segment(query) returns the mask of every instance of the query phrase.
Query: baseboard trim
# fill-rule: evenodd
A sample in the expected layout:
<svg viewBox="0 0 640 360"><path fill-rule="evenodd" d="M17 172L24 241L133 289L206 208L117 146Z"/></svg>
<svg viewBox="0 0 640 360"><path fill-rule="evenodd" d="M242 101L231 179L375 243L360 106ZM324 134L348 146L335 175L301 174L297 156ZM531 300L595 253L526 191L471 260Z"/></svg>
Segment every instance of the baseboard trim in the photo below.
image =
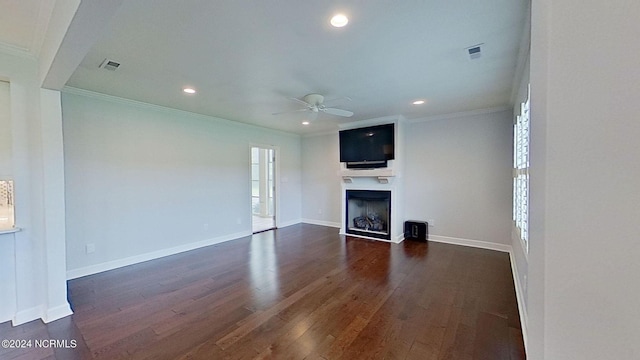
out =
<svg viewBox="0 0 640 360"><path fill-rule="evenodd" d="M515 285L516 299L517 300L520 319L520 322L522 333L525 350L525 354L527 353L528 335L527 328L528 330L528 320L526 308L524 298L524 293L522 285L519 279L520 279L514 255L513 250L509 252L513 279Z"/></svg>
<svg viewBox="0 0 640 360"><path fill-rule="evenodd" d="M43 318L42 306L37 306L31 308L16 312L16 313L12 320L12 326L18 326L37 319Z"/></svg>
<svg viewBox="0 0 640 360"><path fill-rule="evenodd" d="M200 241L160 250L102 263L76 269L68 270L66 274L68 280L95 274L106 271L164 257L196 249L252 235L251 231L245 231Z"/></svg>
<svg viewBox="0 0 640 360"><path fill-rule="evenodd" d="M340 228L341 224L338 222L332 222L319 220L309 219L302 219L302 223L310 224L336 228Z"/></svg>
<svg viewBox="0 0 640 360"><path fill-rule="evenodd" d="M395 237L393 242L397 244L399 244L403 242L405 240L404 233L403 233L399 235L398 235Z"/></svg>
<svg viewBox="0 0 640 360"><path fill-rule="evenodd" d="M283 222L279 222L276 224L277 228L281 228L298 224L302 222L302 220L300 219L295 219L297 220L292 220Z"/></svg>
<svg viewBox="0 0 640 360"><path fill-rule="evenodd" d="M501 244L478 240L459 238L436 235L431 235L427 236L429 241L459 245L472 247L503 252L510 253L512 248L510 245Z"/></svg>
<svg viewBox="0 0 640 360"><path fill-rule="evenodd" d="M48 309L42 319L44 323L49 323L56 320L60 319L73 314L73 312L70 307L69 302L61 305Z"/></svg>

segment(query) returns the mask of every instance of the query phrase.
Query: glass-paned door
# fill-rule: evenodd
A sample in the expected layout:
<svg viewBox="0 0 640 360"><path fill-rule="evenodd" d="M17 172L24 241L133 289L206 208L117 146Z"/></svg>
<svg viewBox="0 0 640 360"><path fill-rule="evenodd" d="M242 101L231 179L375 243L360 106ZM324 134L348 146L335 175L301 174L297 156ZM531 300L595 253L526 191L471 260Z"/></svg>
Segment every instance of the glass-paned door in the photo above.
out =
<svg viewBox="0 0 640 360"><path fill-rule="evenodd" d="M252 219L252 229L254 233L275 228L275 150L268 148L252 147L251 152L251 197Z"/></svg>

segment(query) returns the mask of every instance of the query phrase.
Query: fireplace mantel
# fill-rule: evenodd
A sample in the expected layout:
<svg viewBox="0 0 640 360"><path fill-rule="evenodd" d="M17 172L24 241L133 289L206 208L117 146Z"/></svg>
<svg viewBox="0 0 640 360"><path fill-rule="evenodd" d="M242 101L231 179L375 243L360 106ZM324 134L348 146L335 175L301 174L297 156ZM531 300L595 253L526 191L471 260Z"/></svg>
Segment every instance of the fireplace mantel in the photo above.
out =
<svg viewBox="0 0 640 360"><path fill-rule="evenodd" d="M353 170L344 168L339 171L338 175L342 178L344 183L352 183L354 178L368 178L377 179L378 182L382 184L387 184L393 181L398 175L394 168L368 169L363 169Z"/></svg>
<svg viewBox="0 0 640 360"><path fill-rule="evenodd" d="M365 176L342 176L343 182L348 184L353 183L353 178L356 177L356 178L361 177L369 177L377 179L377 181L381 184L388 184L392 182L395 177L393 176L372 176L369 175Z"/></svg>

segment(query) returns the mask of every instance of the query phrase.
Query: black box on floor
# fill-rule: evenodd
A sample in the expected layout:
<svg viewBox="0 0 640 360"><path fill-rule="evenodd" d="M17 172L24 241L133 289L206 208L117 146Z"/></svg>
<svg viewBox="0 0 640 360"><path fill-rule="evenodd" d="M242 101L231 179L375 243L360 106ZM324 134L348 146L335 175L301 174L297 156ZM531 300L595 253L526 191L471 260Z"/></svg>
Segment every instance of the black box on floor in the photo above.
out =
<svg viewBox="0 0 640 360"><path fill-rule="evenodd" d="M404 226L404 238L407 239L421 241L428 241L428 223L423 221L415 221L411 220L409 221L405 221Z"/></svg>

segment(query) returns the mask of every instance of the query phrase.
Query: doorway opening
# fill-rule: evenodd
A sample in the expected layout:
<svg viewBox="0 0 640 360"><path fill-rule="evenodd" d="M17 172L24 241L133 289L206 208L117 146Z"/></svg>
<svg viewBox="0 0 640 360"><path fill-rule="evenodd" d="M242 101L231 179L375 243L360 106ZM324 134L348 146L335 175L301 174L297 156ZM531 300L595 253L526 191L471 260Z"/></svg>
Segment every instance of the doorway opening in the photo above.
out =
<svg viewBox="0 0 640 360"><path fill-rule="evenodd" d="M276 228L275 222L276 206L275 195L276 191L275 184L275 166L276 162L275 155L275 149L271 148L251 147L251 198L252 220L252 232L255 233L270 230Z"/></svg>

